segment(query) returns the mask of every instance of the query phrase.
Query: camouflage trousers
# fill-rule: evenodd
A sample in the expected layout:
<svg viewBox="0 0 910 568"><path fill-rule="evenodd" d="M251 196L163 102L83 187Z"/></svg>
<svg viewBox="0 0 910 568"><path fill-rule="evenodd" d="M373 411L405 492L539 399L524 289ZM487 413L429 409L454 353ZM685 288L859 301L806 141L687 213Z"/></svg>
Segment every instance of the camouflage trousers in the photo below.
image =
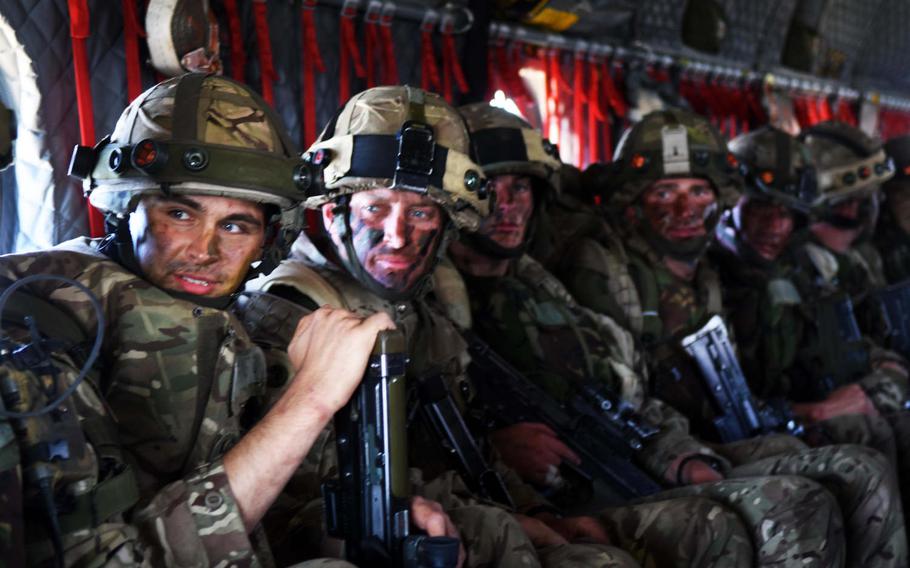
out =
<svg viewBox="0 0 910 568"><path fill-rule="evenodd" d="M775 476L732 479L672 489L648 498L648 502L661 499L695 496L712 500L735 512L747 528L754 547L753 558L743 562L732 563L723 557L693 557L691 564L670 563L665 565L712 566L742 566L807 567L830 568L844 565L845 558L842 518L834 497L818 483L802 477L781 475ZM675 519L666 519L664 523L682 522ZM660 526L653 529L660 539ZM669 543L670 547L677 547L682 543ZM676 553L686 553L677 549Z"/></svg>
<svg viewBox="0 0 910 568"><path fill-rule="evenodd" d="M589 567L631 568L639 566L627 553L615 547L589 544L569 544L536 549L512 514L506 510L490 506L474 505L447 510L448 514L459 530L467 553L465 567L477 568L498 567L509 568L556 567L580 568Z"/></svg>
<svg viewBox="0 0 910 568"><path fill-rule="evenodd" d="M848 566L881 567L907 566L908 554L903 512L898 483L892 466L881 453L871 448L855 445L835 445L809 449L799 440L790 436L777 435L754 438L716 448L736 465L728 475L734 477L796 475L817 481L836 497L843 519L844 525Z"/></svg>

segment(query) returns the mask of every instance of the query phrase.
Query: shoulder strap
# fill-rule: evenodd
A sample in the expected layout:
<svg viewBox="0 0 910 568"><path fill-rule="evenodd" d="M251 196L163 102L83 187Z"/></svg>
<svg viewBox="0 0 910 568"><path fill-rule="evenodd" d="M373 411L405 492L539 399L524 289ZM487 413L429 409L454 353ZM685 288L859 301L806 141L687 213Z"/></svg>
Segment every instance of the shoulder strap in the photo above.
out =
<svg viewBox="0 0 910 568"><path fill-rule="evenodd" d="M526 254L518 259L516 270L516 274L518 278L527 284L542 289L547 295L557 298L570 306L578 305L574 298L561 282L547 270L537 261Z"/></svg>
<svg viewBox="0 0 910 568"><path fill-rule="evenodd" d="M280 285L289 287L312 299L319 306L327 305L335 307L349 308L343 296L337 288L315 270L304 263L296 260L288 260L283 262L267 276L261 276L247 283L246 290L251 291L268 292L272 287Z"/></svg>
<svg viewBox="0 0 910 568"><path fill-rule="evenodd" d="M640 328L636 330L644 343L652 343L657 341L661 338L663 331L663 324L659 314L660 293L656 273L645 261L636 255L631 255L629 259L629 263L627 272L629 279L633 284L633 288L638 292L640 316Z"/></svg>
<svg viewBox="0 0 910 568"><path fill-rule="evenodd" d="M699 273L700 284L707 290L707 315L721 314L723 310L723 300L719 273L702 261Z"/></svg>

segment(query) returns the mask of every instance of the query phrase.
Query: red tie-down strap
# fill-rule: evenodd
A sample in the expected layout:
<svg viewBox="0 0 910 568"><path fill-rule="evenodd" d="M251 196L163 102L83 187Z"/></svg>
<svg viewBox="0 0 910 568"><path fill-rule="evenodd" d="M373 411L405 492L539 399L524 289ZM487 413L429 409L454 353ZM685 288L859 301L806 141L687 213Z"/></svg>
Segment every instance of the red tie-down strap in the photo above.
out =
<svg viewBox="0 0 910 568"><path fill-rule="evenodd" d="M572 90L562 74L561 61L562 51L558 48L552 47L547 50L548 71L547 77L550 87L550 95L552 102L550 117L550 130L551 134L549 138L558 144L561 138L560 132L561 128L562 99L564 94L571 94Z"/></svg>
<svg viewBox="0 0 910 568"><path fill-rule="evenodd" d="M90 16L86 0L67 0L70 19L70 33L72 41L72 50L74 66L75 82L81 145L94 147L95 141L94 117L89 66L86 49L86 40L90 34ZM88 204L89 228L92 237L99 237L104 235L104 221L101 213Z"/></svg>
<svg viewBox="0 0 910 568"><path fill-rule="evenodd" d="M807 118L811 127L821 121L820 120L817 107L815 103L815 98L807 94L803 99L803 103Z"/></svg>
<svg viewBox="0 0 910 568"><path fill-rule="evenodd" d="M223 0L223 4L227 17L230 42L231 77L239 82L243 82L245 78L246 54L243 40L241 20L237 4L237 0Z"/></svg>
<svg viewBox="0 0 910 568"><path fill-rule="evenodd" d="M572 91L573 111L571 127L575 134L576 150L576 166L580 168L584 166L587 147L587 140L595 133L589 130L585 133L584 106L586 100L584 82L584 71L587 66L586 57L586 52L576 48L574 53L573 68L573 80Z"/></svg>
<svg viewBox="0 0 910 568"><path fill-rule="evenodd" d="M424 16L420 27L421 31L421 88L425 90L438 92L441 88L441 84L440 75L436 60L435 51L433 43L433 32L439 19L438 14L432 10L428 10Z"/></svg>
<svg viewBox="0 0 910 568"><path fill-rule="evenodd" d="M836 116L837 120L841 121L854 126L857 126L857 118L853 108L853 103L843 96L838 99L836 110Z"/></svg>
<svg viewBox="0 0 910 568"><path fill-rule="evenodd" d="M454 16L449 14L442 18L440 29L442 38L443 52L442 56L443 68L442 74L443 90L443 94L446 100L451 104L453 101L452 80L454 79L460 93L468 93L469 87L457 52L454 34Z"/></svg>
<svg viewBox="0 0 910 568"><path fill-rule="evenodd" d="M833 119L833 114L828 97L828 96L824 94L817 99L817 108L818 116L820 121L825 121Z"/></svg>
<svg viewBox="0 0 910 568"><path fill-rule="evenodd" d="M375 0L371 0L367 6L364 18L364 30L365 34L364 53L364 62L366 74L366 82L368 89L377 86L376 61L376 53L381 44L380 33L379 29L382 6L382 2Z"/></svg>
<svg viewBox="0 0 910 568"><path fill-rule="evenodd" d="M751 81L745 84L747 102L748 102L750 114L750 124L760 125L768 122L767 114L762 104L762 83L759 81Z"/></svg>
<svg viewBox="0 0 910 568"><path fill-rule="evenodd" d="M400 83L398 72L397 61L395 53L395 46L392 34L392 24L394 20L395 6L392 2L386 2L383 6L380 21L380 35L382 46L382 58L384 74L383 82L388 85L396 85Z"/></svg>
<svg viewBox="0 0 910 568"><path fill-rule="evenodd" d="M304 0L301 11L301 23L303 48L302 61L303 83L302 101L303 111L303 148L309 147L315 141L317 134L315 80L315 72L325 73L326 69L320 51L315 23L315 12L316 0Z"/></svg>
<svg viewBox="0 0 910 568"><path fill-rule="evenodd" d="M122 0L122 4L124 27L124 44L128 99L131 101L140 95L143 90L139 49L139 38L145 38L146 34L139 22L137 15L136 0Z"/></svg>
<svg viewBox="0 0 910 568"><path fill-rule="evenodd" d="M355 21L359 5L359 0L345 0L341 11L340 26L339 93L339 105L345 104L350 96L350 66L353 62L356 77L365 78L366 72L356 38Z"/></svg>
<svg viewBox="0 0 910 568"><path fill-rule="evenodd" d="M260 67L260 73L262 96L269 105L274 106L273 81L278 77L274 67L268 21L267 0L253 0L253 10L257 43L257 50Z"/></svg>
<svg viewBox="0 0 910 568"><path fill-rule="evenodd" d="M606 143L609 147L609 125L602 105L601 92L600 62L595 54L589 54L587 59L588 79L588 87L587 98L588 106L587 111L588 155L588 164L600 161L609 161L609 157L603 158L600 154L600 123L607 123L607 127L604 131Z"/></svg>
<svg viewBox="0 0 910 568"><path fill-rule="evenodd" d="M603 86L605 95L610 108L615 115L619 118L625 120L628 114L628 106L616 83L622 81L618 69L616 78L613 74L614 66L612 60L605 60L602 66L602 70Z"/></svg>

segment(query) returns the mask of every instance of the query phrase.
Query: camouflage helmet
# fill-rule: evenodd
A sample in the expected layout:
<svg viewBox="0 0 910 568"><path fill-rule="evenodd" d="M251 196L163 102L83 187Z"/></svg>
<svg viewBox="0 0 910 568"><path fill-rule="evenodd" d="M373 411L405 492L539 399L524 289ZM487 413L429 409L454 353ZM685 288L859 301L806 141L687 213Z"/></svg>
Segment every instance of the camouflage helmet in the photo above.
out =
<svg viewBox="0 0 910 568"><path fill-rule="evenodd" d="M473 231L479 227L481 219L488 214L488 192L481 168L470 159L469 137L463 118L439 95L408 86L383 86L369 89L352 97L328 125L306 154L308 160L322 168L322 174L305 202L306 208L317 208L340 197L371 189L389 188L425 194L444 210L457 228Z"/></svg>
<svg viewBox="0 0 910 568"><path fill-rule="evenodd" d="M738 170L738 161L728 150L723 136L705 117L678 108L651 112L624 133L614 153L613 164L593 181L608 191L607 207L621 210L634 203L648 187L658 180L675 177L688 178L705 178L711 182L718 195L718 200L722 206L732 206L738 198L741 181Z"/></svg>
<svg viewBox="0 0 910 568"><path fill-rule="evenodd" d="M561 162L558 155L558 148L523 119L503 109L492 106L484 101L459 107L459 111L466 121L470 135L474 158L487 176L510 174L528 175L544 181L549 189L555 192L559 192Z"/></svg>
<svg viewBox="0 0 910 568"><path fill-rule="evenodd" d="M302 218L297 207L304 196L306 173L310 167L300 156L271 108L249 87L220 76L193 73L167 80L149 89L132 102L121 115L112 133L93 148L77 146L70 165L70 175L81 178L92 205L119 220L128 216L142 195L153 193L206 195L232 197L274 206L280 211L281 226L288 231L300 227Z"/></svg>
<svg viewBox="0 0 910 568"><path fill-rule="evenodd" d="M0 102L0 172L13 163L13 142L16 137L16 125L15 116L13 112Z"/></svg>
<svg viewBox="0 0 910 568"><path fill-rule="evenodd" d="M817 206L835 203L850 197L865 197L875 194L882 183L891 178L894 173L881 142L867 135L860 129L845 123L836 121L824 121L800 133L800 139L808 146L817 169L820 195L816 201Z"/></svg>
<svg viewBox="0 0 910 568"><path fill-rule="evenodd" d="M815 167L811 160L809 149L795 137L773 126L764 126L751 132L738 136L729 143L729 148L740 162L740 169L745 182L745 192L748 196L780 203L788 208L805 214L809 212L818 195L818 190Z"/></svg>

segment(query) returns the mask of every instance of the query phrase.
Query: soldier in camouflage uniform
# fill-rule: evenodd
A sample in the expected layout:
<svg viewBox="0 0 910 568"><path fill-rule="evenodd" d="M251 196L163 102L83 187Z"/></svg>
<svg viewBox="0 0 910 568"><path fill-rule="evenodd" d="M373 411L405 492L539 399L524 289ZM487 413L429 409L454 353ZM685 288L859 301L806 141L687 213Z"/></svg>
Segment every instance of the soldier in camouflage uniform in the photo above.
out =
<svg viewBox="0 0 910 568"><path fill-rule="evenodd" d="M910 210L910 191L907 191L910 177L910 136L902 136L885 142L885 150L892 162L895 176L882 185L885 196L884 205L881 212L881 216L876 227L873 242L882 258L884 274L888 284L897 284L910 279Z"/></svg>
<svg viewBox="0 0 910 568"><path fill-rule="evenodd" d="M224 309L257 260L276 262L300 225L301 211L293 173L305 167L272 111L251 89L227 79L192 73L163 82L142 94L125 110L112 134L93 149L77 148L72 171L85 179L92 204L106 213L115 231L103 240L76 239L47 251L0 257L0 281L5 288L18 279L3 328L8 332L26 316L34 316L38 328L67 349L53 347L54 367L26 365L14 357L6 358L1 377L5 420L0 421L3 494L11 494L9 470L24 483L24 554L4 551L1 558L14 564L70 566L269 566L268 552L249 536L334 413L356 389L378 331L393 325L385 315L365 320L341 310L322 309L301 321L287 355L294 363L287 393L254 427L256 397L265 385L264 358L237 319ZM416 524L449 525L447 518L430 504L419 500L413 506ZM85 381L75 375L99 353L98 363ZM320 560L317 565L350 566L346 561ZM17 327L12 337L22 343L30 341ZM94 355L84 356L97 332ZM347 357L334 357L343 347Z"/></svg>
<svg viewBox="0 0 910 568"><path fill-rule="evenodd" d="M687 112L674 110L650 114L625 134L608 177L598 179L599 189L609 189L605 205L623 234L623 241L603 237L579 239L558 267L562 280L579 303L603 314L620 309L625 324L644 346L650 383L648 392L683 413L700 437L718 441L723 438L714 419L721 415L697 368L680 344L682 337L700 328L711 314L722 314L723 304L718 275L703 257L720 216L719 204L735 204L739 182L738 162L709 121ZM838 497L847 527L848 565L870 562L885 566L906 563L906 545L897 482L885 457L873 449L848 445L809 449L797 438L776 433L711 446L735 466L725 476L793 473L821 481ZM877 526L872 546L867 530ZM883 517L888 519L886 525L877 524Z"/></svg>
<svg viewBox="0 0 910 568"><path fill-rule="evenodd" d="M775 398L798 402L791 407L807 426L806 440L814 446L836 443L857 443L877 449L897 465L894 432L864 389L875 392L888 377L870 365L865 341L850 341L818 311L827 307L803 300L792 279L792 267L785 252L795 231L807 227L809 211L817 198L817 177L807 147L791 136L770 126L741 136L730 142L730 149L740 161L745 180L745 193L734 209L726 213L717 231L718 240L710 256L720 271L725 307L735 332L742 364L753 391L763 399ZM841 385L829 393L829 385Z"/></svg>
<svg viewBox="0 0 910 568"><path fill-rule="evenodd" d="M267 277L250 282L247 290L259 290L242 304L245 319L265 321L286 318L288 313L322 305L342 307L361 315L387 313L409 340L408 384L417 385L431 371L438 371L458 402L470 397L471 388L463 372L466 361L465 344L455 328L425 300L429 277L457 227L475 228L488 209L480 169L467 157L468 137L461 118L440 96L410 87L377 87L353 96L308 152L324 158L323 188L305 203L321 212L321 219L293 245L291 258ZM491 502L478 498L448 466L448 456L435 436L414 422L409 429L414 491L440 501L466 536L468 566L638 566L625 552L608 546L567 543L576 536L602 540L602 530L575 519L535 518L553 508L505 467L497 467L516 505L516 511L488 507ZM310 456L317 477L332 474L337 466L329 432L323 456ZM261 325L256 340L281 346L286 340L270 325Z"/></svg>
<svg viewBox="0 0 910 568"><path fill-rule="evenodd" d="M611 319L580 307L557 279L522 252L546 205L555 197L560 167L554 148L520 118L481 103L461 108L470 128L475 155L496 190L496 210L476 234L466 234L450 248L450 255L463 276L470 308L461 307L452 275L437 274L437 280L448 284L436 288L453 315L470 325L521 372L545 388L555 399L568 400L574 382L584 381L598 388L607 388L661 427L658 435L646 441L635 461L667 486L706 481L705 471L715 473L713 467L729 469L729 464L714 451L688 434L686 420L658 400L646 396L638 371L639 361L631 336ZM674 497L705 497L736 511L749 527L756 546L755 560L760 564L774 564L798 558L822 565L839 561L839 534L799 529L819 521L789 516L795 510L771 497L783 490L789 500L809 500L804 510L812 509L824 491L810 480L784 477L720 481L667 491L649 498L649 503L678 526L698 522L698 511L672 511ZM579 460L550 429L538 424L517 424L494 433L494 443L509 463L531 481L544 486L563 461ZM598 513L614 540L635 553L644 564L688 565L694 556L681 552L694 543L682 541L672 527L642 525L635 506L613 507ZM742 559L714 557L717 565L736 565ZM775 536L760 529L768 521L782 532ZM825 556L808 559L820 551Z"/></svg>

